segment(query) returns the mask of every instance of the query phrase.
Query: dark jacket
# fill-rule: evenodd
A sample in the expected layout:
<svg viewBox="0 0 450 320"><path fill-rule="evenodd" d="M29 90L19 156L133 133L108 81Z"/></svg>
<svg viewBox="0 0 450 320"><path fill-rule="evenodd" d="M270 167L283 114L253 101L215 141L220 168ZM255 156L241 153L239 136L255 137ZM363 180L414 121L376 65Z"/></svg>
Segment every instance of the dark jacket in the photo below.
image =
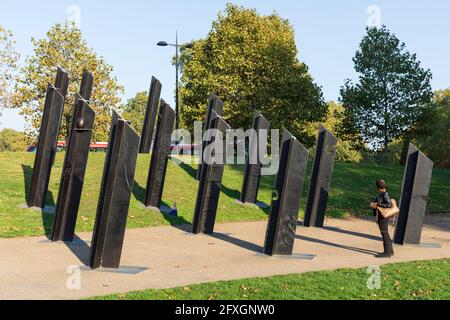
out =
<svg viewBox="0 0 450 320"><path fill-rule="evenodd" d="M392 203L389 194L386 192L379 192L376 197L374 201L380 208L390 208L392 207ZM373 211L375 216L377 213L375 209Z"/></svg>

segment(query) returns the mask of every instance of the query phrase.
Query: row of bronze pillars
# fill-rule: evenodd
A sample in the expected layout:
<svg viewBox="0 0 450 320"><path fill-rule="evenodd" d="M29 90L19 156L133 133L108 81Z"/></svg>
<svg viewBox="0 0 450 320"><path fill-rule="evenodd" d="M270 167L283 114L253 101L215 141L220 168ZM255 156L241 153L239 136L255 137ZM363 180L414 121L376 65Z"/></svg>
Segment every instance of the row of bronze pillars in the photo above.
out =
<svg viewBox="0 0 450 320"><path fill-rule="evenodd" d="M162 84L153 77L151 82L141 138L132 128L130 124L113 111L108 148L103 173L90 254L90 267L119 268L138 153L148 153L152 150L144 202L145 206L160 208L170 151L172 132L176 116L174 110L160 98ZM94 124L95 114L90 105L94 79L90 72L84 71L79 92L76 97L58 195L51 239L55 241L73 241ZM292 255L309 152L294 136L284 129L282 137L278 172L275 182L263 253L270 255ZM44 207L51 170L55 156L60 123L64 110L64 104L68 90L69 76L63 69L58 68L55 84L48 86L27 206L34 207ZM433 165L431 161L412 144L409 149L394 240L397 244L420 243L421 233ZM218 146L226 140L210 136L201 144L200 155L208 147L214 150L211 161L200 161L197 172L199 183L192 228L193 233L213 234L224 169L226 146ZM303 226L323 227L332 178L337 140L327 129L320 125L316 151L313 164ZM263 131L269 131L270 123L258 113L254 119L240 199L242 203L256 204L261 175L262 165L258 159ZM230 128L221 116L224 104L218 96L211 95L209 99L204 130L215 129L223 134Z"/></svg>

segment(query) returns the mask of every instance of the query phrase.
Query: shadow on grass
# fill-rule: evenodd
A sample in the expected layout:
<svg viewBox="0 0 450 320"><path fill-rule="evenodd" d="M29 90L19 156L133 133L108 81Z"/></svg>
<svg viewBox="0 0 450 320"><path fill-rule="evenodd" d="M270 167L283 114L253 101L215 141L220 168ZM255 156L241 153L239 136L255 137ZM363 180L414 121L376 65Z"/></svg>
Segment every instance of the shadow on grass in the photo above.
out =
<svg viewBox="0 0 450 320"><path fill-rule="evenodd" d="M374 255L378 253L380 253L370 250L349 246L339 244L326 241L312 238L304 236L296 235L296 239L324 245L326 245L338 248L361 253L369 255Z"/></svg>
<svg viewBox="0 0 450 320"><path fill-rule="evenodd" d="M239 190L235 189L228 188L228 187L223 184L221 186L221 192L228 196L229 197L233 199L239 200L241 193Z"/></svg>
<svg viewBox="0 0 450 320"><path fill-rule="evenodd" d="M144 204L145 198L146 188L142 187L137 181L134 181L132 192L134 196L140 203Z"/></svg>
<svg viewBox="0 0 450 320"><path fill-rule="evenodd" d="M221 186L221 192L227 196L232 199L238 200L240 199L241 191L234 189L228 187L222 183ZM186 172L190 176L194 179L196 179L197 170L191 166L183 162L177 165ZM243 170L236 165L228 165L227 168L240 173L243 174ZM261 183L271 185L273 182L273 177L270 177L270 179L264 179L264 177L261 177ZM261 208L267 216L270 212L270 206L266 205L266 207Z"/></svg>
<svg viewBox="0 0 450 320"><path fill-rule="evenodd" d="M185 218L181 216L175 216L177 217L172 216L167 213L161 211L160 213L166 221L170 223L170 225L184 231L186 224L188 228L190 224L189 220L188 222ZM142 187L139 183L135 181L133 185L133 187L132 191L134 196L138 201L144 205L145 205L145 197L146 189ZM161 207L172 208L172 206L168 205L166 202L162 201L161 206Z"/></svg>
<svg viewBox="0 0 450 320"><path fill-rule="evenodd" d="M197 169L195 169L191 166L190 165L183 162L179 163L178 166L182 169L191 177L196 180L197 174ZM172 162L174 161L172 160L171 160Z"/></svg>
<svg viewBox="0 0 450 320"><path fill-rule="evenodd" d="M51 235L53 226L53 222L54 214L49 213L43 208L41 208L41 215L42 223L45 233L45 235L48 239ZM28 201L29 195L29 191L31 186L31 182L33 171L32 166L21 164L24 178L25 196L25 203L29 202ZM49 189L46 196L46 207L51 208L55 208L55 202L53 194Z"/></svg>
<svg viewBox="0 0 450 320"><path fill-rule="evenodd" d="M171 216L167 213L161 212L161 213L166 221L170 223L171 226L185 232L188 230L187 232L191 232L192 226L191 222L187 221L183 216ZM161 206L163 207L172 208L171 206L166 203L163 200Z"/></svg>

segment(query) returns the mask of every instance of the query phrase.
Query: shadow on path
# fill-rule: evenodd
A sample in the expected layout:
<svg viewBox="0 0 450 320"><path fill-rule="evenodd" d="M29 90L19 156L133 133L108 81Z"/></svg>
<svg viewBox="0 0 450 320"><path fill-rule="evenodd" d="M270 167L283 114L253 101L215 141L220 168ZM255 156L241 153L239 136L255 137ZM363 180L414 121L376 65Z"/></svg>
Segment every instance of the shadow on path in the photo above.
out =
<svg viewBox="0 0 450 320"><path fill-rule="evenodd" d="M89 247L88 243L83 240L76 235L75 234L73 242L64 242L64 243L80 261L82 263L87 266L89 265L90 245Z"/></svg>
<svg viewBox="0 0 450 320"><path fill-rule="evenodd" d="M370 255L374 255L380 253L375 251L354 247L348 246L330 242L323 240L316 239L304 236L297 235L295 239L311 242L330 246L338 248L357 252Z"/></svg>
<svg viewBox="0 0 450 320"><path fill-rule="evenodd" d="M245 249L259 253L263 253L263 247L249 242L247 241L235 238L226 234L220 233L215 233L211 235L211 237L230 243Z"/></svg>
<svg viewBox="0 0 450 320"><path fill-rule="evenodd" d="M424 219L424 226L435 229L445 231L450 231L450 214L448 213L446 214L440 214L426 215Z"/></svg>
<svg viewBox="0 0 450 320"><path fill-rule="evenodd" d="M371 235L358 232L354 231L345 230L340 228L334 227L329 227L325 226L324 229L330 231L344 234L353 236L360 237L372 240L378 241L382 241L382 238L378 236Z"/></svg>
<svg viewBox="0 0 450 320"><path fill-rule="evenodd" d="M41 208L41 214L42 224L44 229L45 235L48 239L50 237L52 232L53 224L54 213L50 213L45 209L51 208L55 208L55 202L53 194L49 189L46 196L46 208ZM28 201L31 184L33 170L31 166L22 164L23 176L24 176L25 198L25 203L29 202Z"/></svg>

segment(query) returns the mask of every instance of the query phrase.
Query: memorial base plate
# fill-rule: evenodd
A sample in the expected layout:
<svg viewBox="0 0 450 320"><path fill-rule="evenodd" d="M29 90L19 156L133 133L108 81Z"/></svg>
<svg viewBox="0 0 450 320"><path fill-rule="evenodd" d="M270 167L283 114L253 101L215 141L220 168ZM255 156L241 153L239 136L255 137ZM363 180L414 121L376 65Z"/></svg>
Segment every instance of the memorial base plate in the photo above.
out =
<svg viewBox="0 0 450 320"><path fill-rule="evenodd" d="M404 244L403 247L410 247L419 248L436 249L441 249L442 247L440 243L422 243L420 244ZM400 247L403 245L397 245Z"/></svg>
<svg viewBox="0 0 450 320"><path fill-rule="evenodd" d="M135 275L143 272L149 269L150 268L144 267L123 266L117 269L105 268L90 269L92 268L85 266L81 266L80 269L81 271L94 272L109 273L122 274Z"/></svg>
<svg viewBox="0 0 450 320"><path fill-rule="evenodd" d="M56 208L53 206L47 206L43 208L37 207L30 207L26 204L21 204L17 207L20 209L27 209L43 213L50 214L55 214Z"/></svg>
<svg viewBox="0 0 450 320"><path fill-rule="evenodd" d="M90 245L91 241L86 241L79 239L75 239L74 241L70 242L66 242L60 241L56 242L49 239L44 239L46 240L40 240L37 242L42 243L49 243L54 245L58 245L75 246L83 246Z"/></svg>
<svg viewBox="0 0 450 320"><path fill-rule="evenodd" d="M315 255L309 254L305 254L297 253L290 255L272 255L274 256L267 255L263 253L257 253L257 256L265 257L273 259L293 260L312 260L317 256Z"/></svg>
<svg viewBox="0 0 450 320"><path fill-rule="evenodd" d="M168 214L172 213L173 209L167 206L164 206L164 205L159 208L151 206L148 207L144 205L142 206L152 211L161 213Z"/></svg>

